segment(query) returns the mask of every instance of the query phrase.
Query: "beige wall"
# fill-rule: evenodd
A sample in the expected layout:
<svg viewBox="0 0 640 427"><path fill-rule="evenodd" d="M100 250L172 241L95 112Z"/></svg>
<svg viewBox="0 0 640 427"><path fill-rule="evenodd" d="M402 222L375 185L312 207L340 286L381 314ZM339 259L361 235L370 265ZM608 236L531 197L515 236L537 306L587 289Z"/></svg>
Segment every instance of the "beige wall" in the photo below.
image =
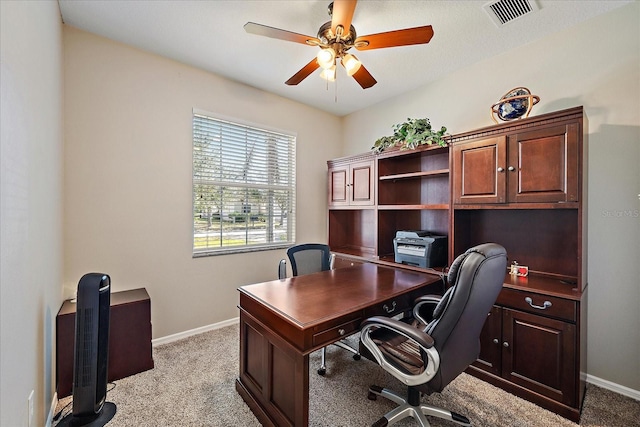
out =
<svg viewBox="0 0 640 427"><path fill-rule="evenodd" d="M366 151L378 137L391 134L392 125L403 121L408 117L429 117L434 126L446 125L453 134L491 125L490 106L511 88L523 85L542 98L533 109L532 116L583 104L589 119L589 184L588 255L589 270L588 341L588 374L640 391L640 285L640 217L640 80L640 3L636 2L562 32L465 68L421 89L347 116L343 121L343 156Z"/></svg>
<svg viewBox="0 0 640 427"><path fill-rule="evenodd" d="M28 419L28 395L34 389L34 425L43 426L52 401L55 384L54 356L55 316L61 303L62 261L62 77L62 27L57 2L16 2L0 1L1 98L0 115L0 216L1 220L0 241L0 426L26 426Z"/></svg>
<svg viewBox="0 0 640 427"><path fill-rule="evenodd" d="M65 171L64 187L65 255L64 277L65 295L71 295L81 275L92 270L109 273L115 291L145 286L151 297L153 338L162 337L237 317L238 286L276 278L278 261L285 253L280 250L192 259L192 140L192 109L196 108L279 129L297 133L297 241L326 241L326 161L340 154L340 118L122 44L65 25L64 34L65 60Z"/></svg>

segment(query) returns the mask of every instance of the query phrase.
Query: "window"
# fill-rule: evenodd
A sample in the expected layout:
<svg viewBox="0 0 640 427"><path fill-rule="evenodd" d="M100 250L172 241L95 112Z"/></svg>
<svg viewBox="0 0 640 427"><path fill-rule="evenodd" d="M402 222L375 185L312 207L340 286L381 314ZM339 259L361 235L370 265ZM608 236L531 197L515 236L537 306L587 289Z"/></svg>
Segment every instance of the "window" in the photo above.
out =
<svg viewBox="0 0 640 427"><path fill-rule="evenodd" d="M214 117L210 114L194 110L193 121L193 257L287 247L295 242L295 135L271 130Z"/></svg>

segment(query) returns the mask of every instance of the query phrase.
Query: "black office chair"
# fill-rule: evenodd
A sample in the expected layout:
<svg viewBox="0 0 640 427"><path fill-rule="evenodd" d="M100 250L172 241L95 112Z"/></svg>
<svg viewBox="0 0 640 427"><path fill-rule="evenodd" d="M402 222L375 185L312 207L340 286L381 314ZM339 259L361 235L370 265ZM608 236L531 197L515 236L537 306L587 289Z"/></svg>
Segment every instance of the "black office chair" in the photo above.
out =
<svg viewBox="0 0 640 427"><path fill-rule="evenodd" d="M293 276L315 273L332 269L335 255L331 253L328 245L315 243L295 245L287 249L287 255L291 263L291 267ZM354 360L360 360L360 352L342 341L338 341L333 344L352 353ZM326 375L326 346L321 350L321 366L317 371L319 375ZM279 264L278 271L278 276L280 280L286 278L286 260L282 259Z"/></svg>
<svg viewBox="0 0 640 427"><path fill-rule="evenodd" d="M469 427L471 422L464 416L420 402L421 393L428 394L439 392L477 359L480 349L479 336L485 321L502 287L506 270L507 258L505 249L500 245L488 243L471 248L455 259L448 273L449 288L443 296L425 296L418 298L413 310L414 321L401 321L384 317L372 317L362 323L360 353L374 362L408 386L408 394L406 398L390 390L375 386L369 387L369 399L375 400L378 395L384 397L400 405L372 425L378 427L391 425L411 415L423 427L430 425L425 415L438 417Z"/></svg>

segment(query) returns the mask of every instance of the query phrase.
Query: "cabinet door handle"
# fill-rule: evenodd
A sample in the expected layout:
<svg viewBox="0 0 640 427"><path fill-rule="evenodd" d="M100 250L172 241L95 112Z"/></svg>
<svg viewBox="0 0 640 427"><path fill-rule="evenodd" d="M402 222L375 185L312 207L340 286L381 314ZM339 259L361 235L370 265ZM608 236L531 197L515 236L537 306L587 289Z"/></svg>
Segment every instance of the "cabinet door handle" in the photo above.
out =
<svg viewBox="0 0 640 427"><path fill-rule="evenodd" d="M543 310L547 309L547 308L552 306L552 303L549 301L544 301L543 306L534 305L531 297L526 297L525 300L532 308Z"/></svg>
<svg viewBox="0 0 640 427"><path fill-rule="evenodd" d="M508 169L510 171L515 171L515 167L511 166L509 166Z"/></svg>
<svg viewBox="0 0 640 427"><path fill-rule="evenodd" d="M509 347L509 343L505 341L504 343L503 341L503 345L506 349L507 348Z"/></svg>
<svg viewBox="0 0 640 427"><path fill-rule="evenodd" d="M500 167L498 167L497 170L499 172L504 172L504 168Z"/></svg>
<svg viewBox="0 0 640 427"><path fill-rule="evenodd" d="M387 307L389 306L386 304L383 305L383 309L388 313L392 313L396 308L396 303L397 302L393 301L391 307Z"/></svg>
<svg viewBox="0 0 640 427"><path fill-rule="evenodd" d="M499 344L499 340L496 338L494 338L493 341L494 344Z"/></svg>

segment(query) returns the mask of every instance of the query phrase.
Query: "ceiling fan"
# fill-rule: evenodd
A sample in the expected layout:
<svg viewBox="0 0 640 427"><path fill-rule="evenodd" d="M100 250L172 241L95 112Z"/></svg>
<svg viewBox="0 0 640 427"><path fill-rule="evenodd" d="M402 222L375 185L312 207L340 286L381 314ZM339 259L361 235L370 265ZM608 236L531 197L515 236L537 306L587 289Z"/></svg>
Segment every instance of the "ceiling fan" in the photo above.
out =
<svg viewBox="0 0 640 427"><path fill-rule="evenodd" d="M318 31L317 37L313 37L251 22L245 23L244 30L249 33L303 44L311 46L317 46L321 49L317 56L285 82L288 85L297 85L317 69L324 68L320 76L330 81L335 80L336 65L338 59L349 75L353 77L364 90L378 83L356 57L348 52L353 46L359 51L417 44L427 44L433 36L433 28L429 25L386 32L357 37L355 28L351 23L356 6L357 0L336 0L329 4L328 10L331 20L323 24Z"/></svg>

